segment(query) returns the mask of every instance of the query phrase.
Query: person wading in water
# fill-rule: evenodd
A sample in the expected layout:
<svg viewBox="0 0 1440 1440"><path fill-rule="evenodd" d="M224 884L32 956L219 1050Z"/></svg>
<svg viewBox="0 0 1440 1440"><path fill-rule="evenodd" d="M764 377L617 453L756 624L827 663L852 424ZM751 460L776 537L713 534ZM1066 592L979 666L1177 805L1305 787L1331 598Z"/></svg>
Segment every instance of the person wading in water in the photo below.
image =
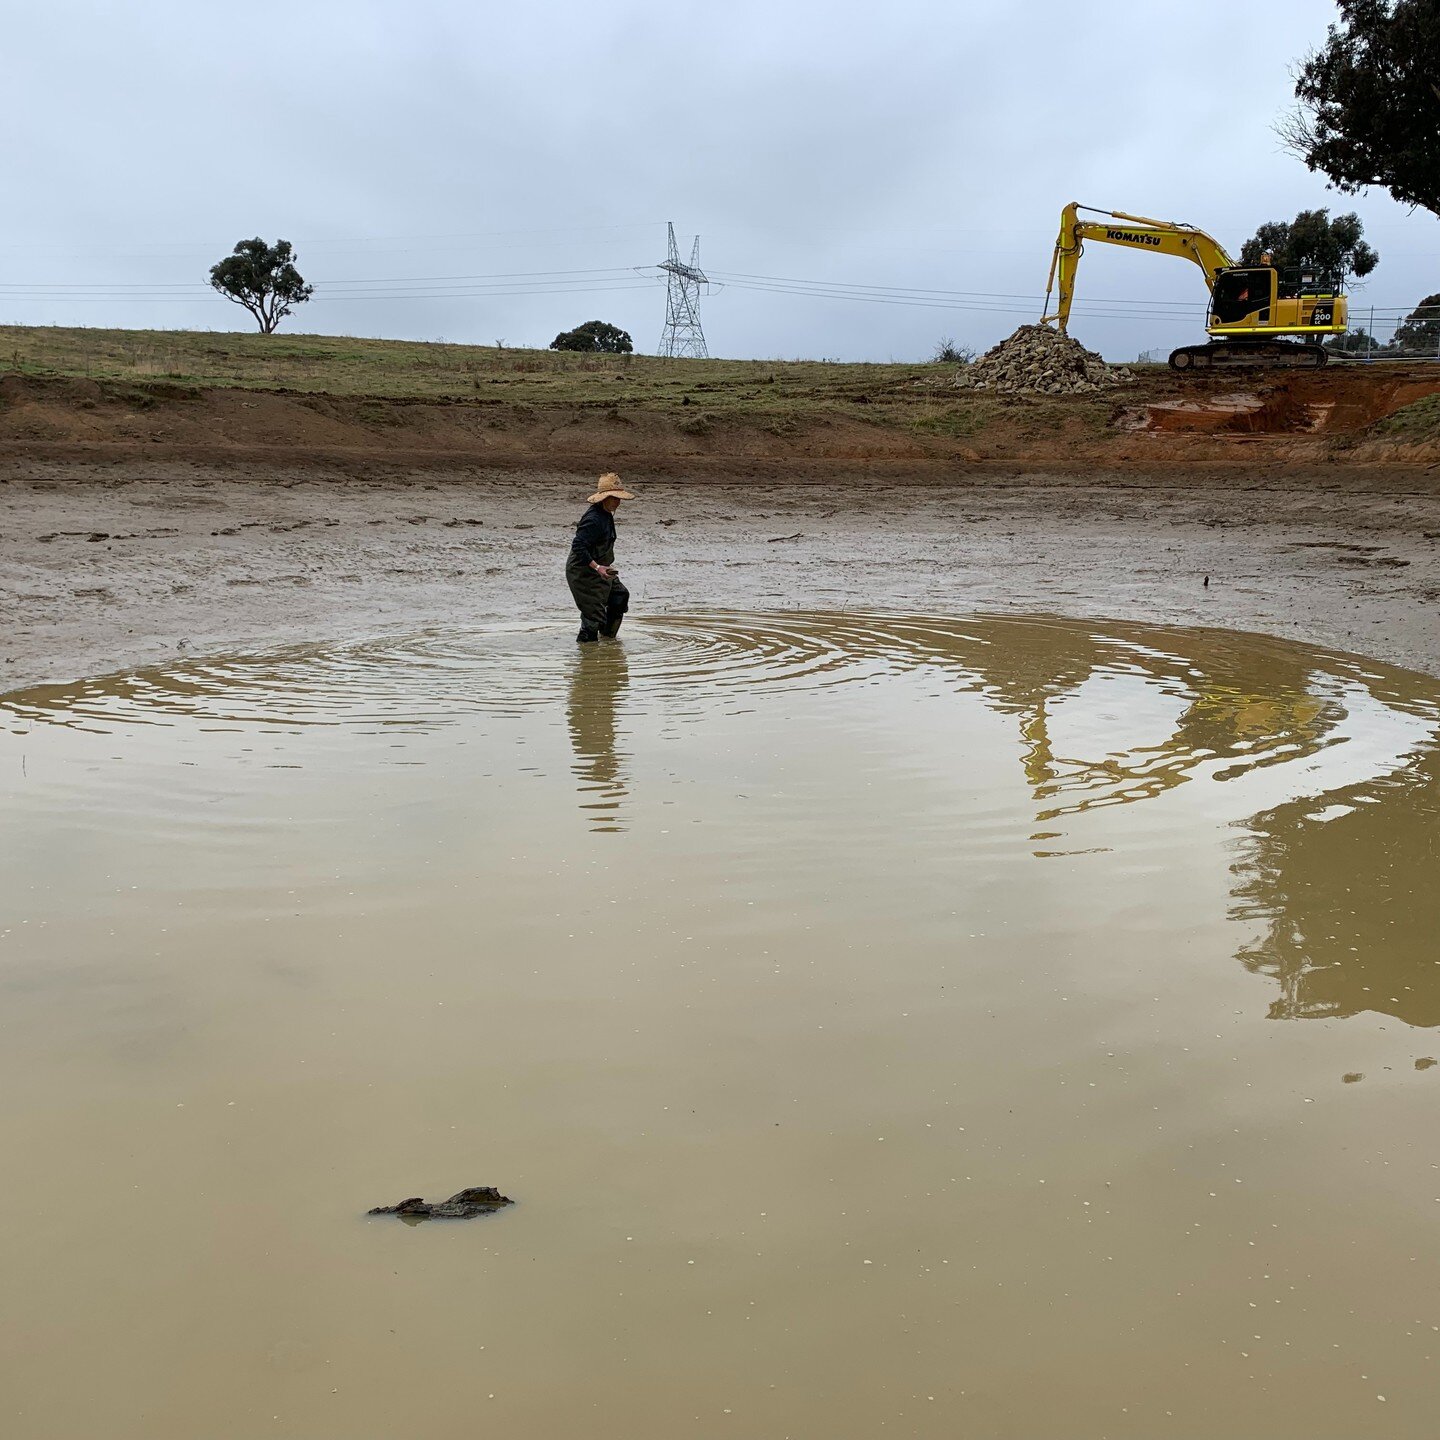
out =
<svg viewBox="0 0 1440 1440"><path fill-rule="evenodd" d="M629 592L618 578L618 570L613 566L616 529L613 516L622 500L635 498L632 493L624 489L618 475L608 472L600 477L597 491L588 497L590 504L578 524L566 564L566 579L581 616L581 625L576 639L580 643L596 642L600 634L612 639L617 634L629 605Z"/></svg>

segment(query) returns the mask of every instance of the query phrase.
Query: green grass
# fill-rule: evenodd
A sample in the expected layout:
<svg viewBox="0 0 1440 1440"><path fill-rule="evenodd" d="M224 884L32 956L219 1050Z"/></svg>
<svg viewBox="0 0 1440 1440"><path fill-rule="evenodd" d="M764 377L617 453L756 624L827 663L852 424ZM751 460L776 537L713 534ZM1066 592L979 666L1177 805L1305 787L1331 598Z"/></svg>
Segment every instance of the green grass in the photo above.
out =
<svg viewBox="0 0 1440 1440"><path fill-rule="evenodd" d="M943 373L944 366L843 364L814 361L666 360L651 356L594 356L537 350L308 335L110 330L83 328L0 326L0 368L27 374L138 381L165 380L179 385L301 390L341 395L432 399L521 398L532 403L607 403L632 395L689 396L708 407L824 391L839 403L856 394Z"/></svg>
<svg viewBox="0 0 1440 1440"><path fill-rule="evenodd" d="M1440 440L1440 395L1430 395L1405 406L1374 424L1373 434L1404 443L1418 443Z"/></svg>
<svg viewBox="0 0 1440 1440"><path fill-rule="evenodd" d="M939 406L929 412L915 415L911 421L912 427L920 433L938 435L950 438L966 438L978 434L985 426L990 417L981 403L958 406Z"/></svg>
<svg viewBox="0 0 1440 1440"><path fill-rule="evenodd" d="M0 326L0 374L94 379L132 396L175 399L203 388L277 390L364 400L362 421L382 426L403 420L386 401L448 402L495 408L492 424L500 428L556 410L595 409L619 427L661 417L696 439L745 425L787 438L842 422L902 431L919 443L953 441L1015 428L1025 435L1059 432L1080 420L1091 428L1105 429L1111 403L1103 397L1075 397L1059 403L1033 398L956 393L950 383L955 367L931 363L878 364L817 361L667 360L652 356L594 356L552 351L309 335Z"/></svg>

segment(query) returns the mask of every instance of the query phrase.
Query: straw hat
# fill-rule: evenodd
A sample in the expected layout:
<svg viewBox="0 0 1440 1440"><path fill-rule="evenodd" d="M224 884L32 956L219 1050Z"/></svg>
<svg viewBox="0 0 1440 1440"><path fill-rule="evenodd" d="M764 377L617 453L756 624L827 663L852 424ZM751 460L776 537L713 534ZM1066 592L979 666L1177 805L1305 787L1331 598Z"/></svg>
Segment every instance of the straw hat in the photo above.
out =
<svg viewBox="0 0 1440 1440"><path fill-rule="evenodd" d="M618 475L612 472L601 475L599 479L597 491L588 497L588 503L597 503L609 498L627 500L636 498L634 494L624 488Z"/></svg>

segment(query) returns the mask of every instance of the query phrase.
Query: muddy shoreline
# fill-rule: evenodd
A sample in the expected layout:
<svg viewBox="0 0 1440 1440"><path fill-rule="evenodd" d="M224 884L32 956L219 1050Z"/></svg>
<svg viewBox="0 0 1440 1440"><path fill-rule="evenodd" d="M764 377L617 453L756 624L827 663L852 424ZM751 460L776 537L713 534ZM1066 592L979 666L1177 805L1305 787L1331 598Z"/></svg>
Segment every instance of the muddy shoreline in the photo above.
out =
<svg viewBox="0 0 1440 1440"><path fill-rule="evenodd" d="M1421 467L1236 468L1072 473L991 466L892 468L886 476L797 464L761 476L705 471L645 477L642 498L621 511L620 558L639 613L704 609L905 609L939 614L1040 613L1223 627L1292 638L1440 674L1440 479ZM362 470L279 464L13 459L0 474L0 691L195 655L524 618L551 623L566 642L575 622L560 569L590 476L555 470Z"/></svg>

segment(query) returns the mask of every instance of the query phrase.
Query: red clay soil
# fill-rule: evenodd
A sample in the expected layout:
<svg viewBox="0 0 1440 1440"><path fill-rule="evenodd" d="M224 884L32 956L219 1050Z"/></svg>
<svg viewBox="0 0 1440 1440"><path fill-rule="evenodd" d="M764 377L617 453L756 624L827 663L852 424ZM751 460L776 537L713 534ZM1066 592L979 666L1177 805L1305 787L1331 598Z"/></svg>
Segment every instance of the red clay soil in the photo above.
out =
<svg viewBox="0 0 1440 1440"><path fill-rule="evenodd" d="M1174 396L1150 402L1132 419L1147 430L1175 433L1302 435L1323 433L1332 437L1361 438L1371 425L1413 402L1440 391L1440 365L1343 362L1315 371L1297 371L1261 378L1234 371L1229 377L1206 377L1198 392L1179 382Z"/></svg>

